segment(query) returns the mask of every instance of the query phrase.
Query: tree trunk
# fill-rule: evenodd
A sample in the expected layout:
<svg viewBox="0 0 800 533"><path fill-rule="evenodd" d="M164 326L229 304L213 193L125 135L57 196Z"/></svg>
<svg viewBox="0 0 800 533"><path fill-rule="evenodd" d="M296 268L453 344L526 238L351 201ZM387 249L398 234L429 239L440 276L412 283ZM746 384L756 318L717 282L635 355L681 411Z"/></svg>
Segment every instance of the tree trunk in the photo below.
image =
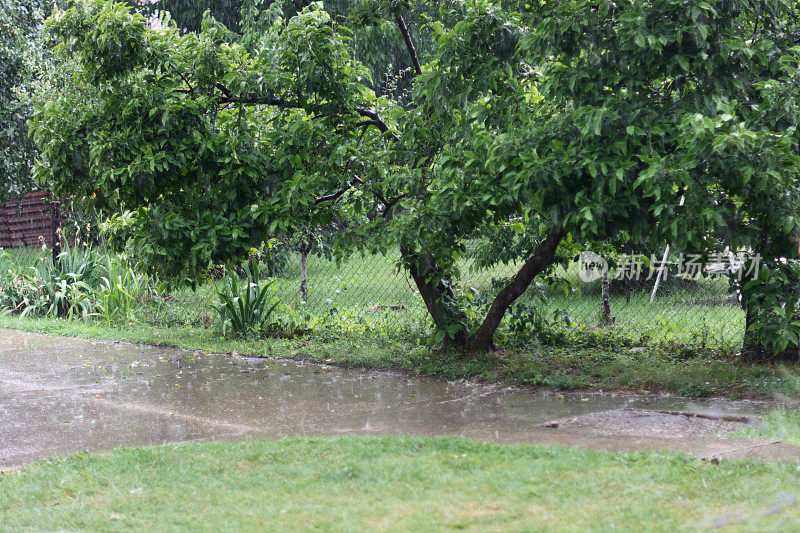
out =
<svg viewBox="0 0 800 533"><path fill-rule="evenodd" d="M480 327L468 340L466 347L468 353L484 353L494 350L493 337L507 310L527 289L535 277L549 267L555 262L555 256L558 245L565 235L565 231L559 228L552 231L540 245L535 254L526 261L508 285L501 290L495 298L488 313Z"/></svg>
<svg viewBox="0 0 800 533"><path fill-rule="evenodd" d="M457 305L455 294L452 288L451 281L447 276L442 276L438 267L430 256L413 253L401 246L401 252L409 268L409 272L416 285L429 313L438 329L446 331L456 325L460 325L459 329L455 334L447 333L442 344L447 348L463 347L466 343L467 338L465 329L467 316Z"/></svg>
<svg viewBox="0 0 800 533"><path fill-rule="evenodd" d="M260 275L258 267L258 259L251 255L248 260L248 269L249 271L248 276L249 280L253 283L257 283L260 279Z"/></svg>
<svg viewBox="0 0 800 533"><path fill-rule="evenodd" d="M61 243L62 233L62 228L61 205L59 201L55 196L51 196L52 220L52 249L51 251L53 264L56 265L62 249Z"/></svg>
<svg viewBox="0 0 800 533"><path fill-rule="evenodd" d="M301 249L300 266L300 287L301 297L304 302L308 300L307 275L307 263L308 249L305 247Z"/></svg>
<svg viewBox="0 0 800 533"><path fill-rule="evenodd" d="M749 302L745 304L746 317L744 338L742 348L742 354L745 359L752 362L763 361L767 355L767 351L763 344L757 339L757 335L752 329L752 324L755 319L756 311L755 306Z"/></svg>

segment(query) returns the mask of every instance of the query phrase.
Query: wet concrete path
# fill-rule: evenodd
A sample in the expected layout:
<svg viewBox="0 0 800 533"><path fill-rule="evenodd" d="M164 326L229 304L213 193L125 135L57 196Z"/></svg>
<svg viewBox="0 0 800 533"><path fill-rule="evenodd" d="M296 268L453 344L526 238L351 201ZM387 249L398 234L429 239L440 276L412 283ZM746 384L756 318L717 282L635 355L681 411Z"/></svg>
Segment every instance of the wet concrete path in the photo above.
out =
<svg viewBox="0 0 800 533"><path fill-rule="evenodd" d="M766 403L619 395L535 393L410 376L399 372L346 369L284 361L233 357L138 345L74 339L0 330L0 468L9 469L36 459L85 450L103 450L119 446L146 445L219 438L277 438L287 436L328 436L348 433L391 435L454 435L501 442L522 442L630 451L637 450L684 451L705 459L736 457L783 460L800 460L799 447L774 441L723 437L759 420Z"/></svg>

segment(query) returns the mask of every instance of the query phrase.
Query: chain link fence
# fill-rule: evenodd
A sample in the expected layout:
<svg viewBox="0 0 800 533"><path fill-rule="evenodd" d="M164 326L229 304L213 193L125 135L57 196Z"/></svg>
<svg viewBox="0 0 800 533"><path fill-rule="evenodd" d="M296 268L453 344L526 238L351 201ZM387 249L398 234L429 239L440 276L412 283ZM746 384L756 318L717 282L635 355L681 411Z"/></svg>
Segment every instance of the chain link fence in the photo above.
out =
<svg viewBox="0 0 800 533"><path fill-rule="evenodd" d="M549 280L535 282L517 304L523 311L551 327L572 330L613 330L634 338L637 342L662 341L705 346L740 345L744 336L745 316L728 276L721 275L726 267L716 263L717 273L705 268L699 276L677 275L685 260L679 252L671 252L667 255L662 251L627 255L642 259L638 275L633 276L620 265L620 258L611 264L607 278L588 279L581 275L582 260L575 260L566 267L558 267ZM284 308L321 317L342 317L349 321L373 322L392 326L396 329L423 329L431 327L427 311L413 281L399 263L399 254L362 256L357 254L341 262L315 255L308 255L304 262L299 252L291 252L284 266L274 276L277 295ZM459 264L461 275L459 292L465 296L464 301L478 308L489 303L500 287L516 274L520 264L502 264L489 268L478 268L471 258ZM209 311L216 302L216 293L222 290L224 279L210 279L195 291L184 290L174 294L189 309L196 308L197 314L189 321L206 324L214 320ZM306 280L307 291L302 290L302 279Z"/></svg>
<svg viewBox="0 0 800 533"><path fill-rule="evenodd" d="M680 252L646 251L612 259L607 278L588 279L581 271L586 262L577 260L565 267L558 267L549 282L536 281L516 304L525 315L549 327L570 330L608 330L623 333L641 342L662 341L707 346L740 344L744 335L745 315L727 276L709 274L706 266L703 276L690 277L677 275L682 258ZM368 324L386 329L429 331L430 321L424 304L409 276L399 265L399 253L384 255L355 255L341 262L320 255L308 254L304 261L299 251L286 252L279 267L259 266L261 279L274 279L275 296L280 300L280 312L326 323L339 321L345 324ZM195 289L181 288L142 302L141 320L159 326L213 327L216 317L214 308L225 285L225 273L215 268ZM459 292L477 309L475 316L480 316L480 306L488 303L500 286L517 272L519 264L501 264L488 268L477 268L475 260L469 259L460 263L461 277ZM38 248L11 248L4 250L22 269L43 259L51 251ZM635 276L621 264L631 257L641 257L640 271ZM306 290L301 290L302 279L306 280Z"/></svg>

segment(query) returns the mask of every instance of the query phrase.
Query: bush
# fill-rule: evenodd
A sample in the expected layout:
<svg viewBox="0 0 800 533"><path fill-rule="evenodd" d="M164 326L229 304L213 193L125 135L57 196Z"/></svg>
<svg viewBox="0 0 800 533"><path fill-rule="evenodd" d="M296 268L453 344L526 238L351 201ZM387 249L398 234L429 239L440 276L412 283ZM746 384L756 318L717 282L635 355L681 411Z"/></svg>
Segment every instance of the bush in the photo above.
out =
<svg viewBox="0 0 800 533"><path fill-rule="evenodd" d="M796 259L779 259L761 263L757 277L743 283L741 293L743 306L749 317L743 350L744 355L753 360L777 358L782 359L797 360L800 355L800 262Z"/></svg>
<svg viewBox="0 0 800 533"><path fill-rule="evenodd" d="M83 318L95 314L101 316L107 324L131 321L137 299L147 286L147 279L138 273L121 257L103 255L96 249L77 241L73 247L64 242L55 263L48 254L38 258L34 266L15 263L6 251L0 255L0 309L22 315L40 316L77 317Z"/></svg>

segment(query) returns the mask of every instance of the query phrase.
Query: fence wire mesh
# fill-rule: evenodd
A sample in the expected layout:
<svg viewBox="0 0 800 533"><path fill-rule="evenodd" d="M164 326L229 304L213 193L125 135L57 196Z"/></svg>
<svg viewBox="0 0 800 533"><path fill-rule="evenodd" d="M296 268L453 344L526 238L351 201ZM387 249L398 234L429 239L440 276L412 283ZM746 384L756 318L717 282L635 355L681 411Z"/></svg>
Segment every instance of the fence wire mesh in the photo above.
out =
<svg viewBox="0 0 800 533"><path fill-rule="evenodd" d="M526 311L535 314L553 328L597 330L611 328L644 341L672 341L689 344L732 345L740 343L744 335L745 315L727 276L703 276L691 279L676 275L675 265L680 261L681 253L672 251L667 257L673 268L665 268L659 280L658 269L644 267L638 279L629 278L612 267L606 284L602 278L587 282L581 279L578 260L555 270L553 279L567 283L534 283L518 302ZM274 279L275 296L280 300L282 311L323 319L376 324L386 328L430 330L430 321L424 303L406 271L398 266L399 254L352 256L341 262L319 255L309 254L306 258L307 291L304 298L301 289L301 254L296 251L286 252L280 266L260 264L260 277ZM225 274L213 269L194 289L176 289L155 299L140 302L142 308L141 319L154 325L212 327L216 319L215 307L219 302L218 294L225 286ZM479 269L473 259L461 261L460 292L471 295L470 301L485 305L496 292L499 284L512 278L520 264L501 264ZM45 259L50 251L37 248L13 248L4 250L15 263L23 267ZM639 255L661 261L664 250L643 250Z"/></svg>
<svg viewBox="0 0 800 533"><path fill-rule="evenodd" d="M727 277L707 275L693 278L677 276L675 267L680 261L680 253L671 251L659 280L658 266L643 269L638 279L630 278L612 267L605 291L603 278L587 282L579 276L580 261L556 269L549 283L535 283L518 302L526 311L534 313L551 326L568 329L591 329L614 328L640 340L667 341L707 345L730 345L742 342L745 323L744 313ZM338 316L393 325L397 328L430 327L428 314L423 301L406 271L398 266L399 254L363 256L357 254L341 262L315 255L307 255L306 262L307 293L304 299L301 290L301 253L293 252L288 255L285 265L275 273L277 295L285 307L323 317ZM474 260L468 259L459 264L461 272L460 291L471 295L471 302L485 305L496 292L499 285L516 274L520 264L502 264L489 268L476 268ZM186 308L196 308L199 312L188 320L196 323L208 323L214 320L210 310L216 301L216 295L224 281L211 279L195 291L186 290L174 296L186 302ZM647 252L638 254L661 263L664 251Z"/></svg>

